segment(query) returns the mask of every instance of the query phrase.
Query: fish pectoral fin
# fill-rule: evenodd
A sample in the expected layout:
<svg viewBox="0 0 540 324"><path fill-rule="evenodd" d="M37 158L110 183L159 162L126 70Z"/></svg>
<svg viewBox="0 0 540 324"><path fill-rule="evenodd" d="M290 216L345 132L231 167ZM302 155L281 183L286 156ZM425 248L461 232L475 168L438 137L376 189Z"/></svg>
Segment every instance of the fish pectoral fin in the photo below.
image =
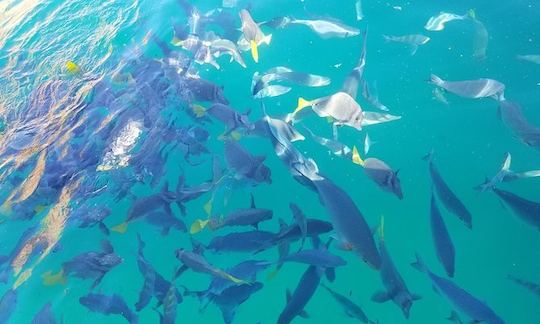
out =
<svg viewBox="0 0 540 324"><path fill-rule="evenodd" d="M417 294L412 294L411 297L413 301L419 300L422 299L422 296Z"/></svg>
<svg viewBox="0 0 540 324"><path fill-rule="evenodd" d="M309 318L311 316L304 310L302 310L299 314L299 316L305 319Z"/></svg>
<svg viewBox="0 0 540 324"><path fill-rule="evenodd" d="M128 225L127 221L117 225L111 228L111 230L118 233L123 234L127 231Z"/></svg>
<svg viewBox="0 0 540 324"><path fill-rule="evenodd" d="M371 299L373 302L382 303L383 303L391 299L387 292L383 291L379 291L372 295Z"/></svg>
<svg viewBox="0 0 540 324"><path fill-rule="evenodd" d="M250 43L252 57L255 62L258 63L259 58L258 51L258 44L253 40L251 40Z"/></svg>

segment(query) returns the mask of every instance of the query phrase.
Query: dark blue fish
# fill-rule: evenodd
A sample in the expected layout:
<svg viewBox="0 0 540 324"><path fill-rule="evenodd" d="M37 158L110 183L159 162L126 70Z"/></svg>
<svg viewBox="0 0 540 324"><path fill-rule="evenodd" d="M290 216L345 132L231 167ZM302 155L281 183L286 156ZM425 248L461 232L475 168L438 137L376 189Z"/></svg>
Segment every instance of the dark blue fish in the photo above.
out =
<svg viewBox="0 0 540 324"><path fill-rule="evenodd" d="M239 232L234 232L221 236L217 236L212 239L206 248L218 253L223 252L246 252L250 253L258 251L269 245L269 243L275 238L276 234L270 232L255 230L257 231Z"/></svg>
<svg viewBox="0 0 540 324"><path fill-rule="evenodd" d="M111 210L109 208L102 206L94 206L92 207L85 205L76 209L72 215L70 216L70 220L75 219L79 221L79 228L87 228L92 226L97 225L102 232L106 235L109 235L109 230L103 221L107 217L111 214Z"/></svg>
<svg viewBox="0 0 540 324"><path fill-rule="evenodd" d="M183 249L178 249L175 253L177 259L181 261L183 265L176 271L175 278L176 278L187 269L191 269L196 272L208 274L214 277L222 278L230 281L238 285L247 283L245 281L235 277L228 273L212 265L201 255L194 252L190 252Z"/></svg>
<svg viewBox="0 0 540 324"><path fill-rule="evenodd" d="M309 266L307 270L304 273L293 294L291 295L290 291L287 290L287 302L285 307L281 313L277 322L279 324L283 324L290 323L297 315L305 318L309 315L305 312L304 308L315 293L320 283L322 273L321 269L314 266Z"/></svg>
<svg viewBox="0 0 540 324"><path fill-rule="evenodd" d="M433 162L433 152L431 152L423 158L429 162L429 169L433 185L437 194L437 195L444 205L450 212L454 214L465 223L465 224L470 230L472 227L472 217L470 213L465 206L454 193L446 183L440 174Z"/></svg>
<svg viewBox="0 0 540 324"><path fill-rule="evenodd" d="M214 217L210 219L208 226L212 229L217 229L225 227L236 226L252 226L258 229L259 222L265 221L271 219L273 215L273 211L268 209L258 208L256 207L254 199L253 194L251 194L251 201L250 208L237 210L229 214L225 218L220 218Z"/></svg>
<svg viewBox="0 0 540 324"><path fill-rule="evenodd" d="M421 297L415 294L410 293L403 279L396 268L386 248L384 241L383 225L381 223L379 245L379 250L382 262L380 270L380 276L386 291L381 291L376 293L372 296L372 300L378 303L382 303L391 300L401 309L406 319L408 319L410 314L410 309L414 301L420 299Z"/></svg>
<svg viewBox="0 0 540 324"><path fill-rule="evenodd" d="M346 192L327 179L312 181L318 193L321 203L326 207L331 217L334 228L341 243L351 247L354 252L368 264L375 269L379 269L381 265L381 259L378 251L372 236L371 230L352 199Z"/></svg>
<svg viewBox="0 0 540 324"><path fill-rule="evenodd" d="M160 228L161 228L161 235L167 235L172 227L182 232L186 232L187 230L185 223L180 219L177 218L173 215L167 213L163 211L153 211L148 214L145 219L149 223Z"/></svg>
<svg viewBox="0 0 540 324"><path fill-rule="evenodd" d="M466 315L475 323L499 324L503 324L504 322L488 305L476 298L450 280L440 277L433 273L427 268L418 255L416 255L416 262L412 264L413 267L427 275L436 291L443 296L460 312Z"/></svg>
<svg viewBox="0 0 540 324"><path fill-rule="evenodd" d="M369 320L365 313L360 307L347 297L333 290L324 284L320 285L325 288L337 302L341 305L347 316L351 318L356 319L364 323L368 323L373 324L377 322Z"/></svg>
<svg viewBox="0 0 540 324"><path fill-rule="evenodd" d="M366 64L367 44L367 28L363 35L363 43L361 52L359 60L356 66L350 71L345 80L342 86L342 91L349 94L352 98L356 99L358 90L360 83L363 79L364 69Z"/></svg>
<svg viewBox="0 0 540 324"><path fill-rule="evenodd" d="M50 302L47 302L43 307L35 316L32 321L32 324L55 324L56 320L53 313L51 309L51 305L52 306Z"/></svg>
<svg viewBox="0 0 540 324"><path fill-rule="evenodd" d="M92 288L96 287L107 273L113 268L122 263L123 259L116 255L112 246L109 241L105 240L101 242L103 251L101 252L86 252L74 257L73 259L62 264L63 274L67 276L68 275L74 276L83 279L94 279L92 286Z"/></svg>
<svg viewBox="0 0 540 324"><path fill-rule="evenodd" d="M80 304L84 306L93 312L97 312L106 315L114 314L123 316L129 323L133 324L138 323L138 318L136 314L130 309L124 300L120 295L114 294L110 295L89 293L89 294L84 296L79 299Z"/></svg>
<svg viewBox="0 0 540 324"><path fill-rule="evenodd" d="M1 298L0 301L0 323L7 323L14 312L17 304L17 294L16 290L10 289L8 289Z"/></svg>
<svg viewBox="0 0 540 324"><path fill-rule="evenodd" d="M306 237L307 237L307 219L305 215L302 211L296 204L290 202L289 206L296 224L298 224L302 237L302 240L301 245L299 249L302 249L304 245Z"/></svg>
<svg viewBox="0 0 540 324"><path fill-rule="evenodd" d="M179 295L174 285L170 285L170 287L167 292L162 301L164 310L163 314L159 313L160 319L160 324L174 324L176 320L177 314L177 307L179 303Z"/></svg>
<svg viewBox="0 0 540 324"><path fill-rule="evenodd" d="M450 315L446 318L447 320L457 324L464 324L460 317L459 316L456 311L452 311Z"/></svg>
<svg viewBox="0 0 540 324"><path fill-rule="evenodd" d="M253 294L257 292L263 288L263 284L259 282L256 282L252 284L244 284L230 287L226 289L218 295L214 295L210 300L219 307L222 313L223 319L226 324L231 324L233 321L238 307L243 303L249 299Z"/></svg>
<svg viewBox="0 0 540 324"><path fill-rule="evenodd" d="M198 78L190 78L185 80L185 86L189 91L190 94L193 101L199 101L214 102L223 104L227 105L229 102L225 97L223 93L223 87L220 87L210 81Z"/></svg>
<svg viewBox="0 0 540 324"><path fill-rule="evenodd" d="M236 130L252 130L254 126L249 120L249 116L250 110L246 111L245 113L241 113L229 106L224 104L216 103L204 111L199 107L195 107L195 115L202 117L207 114L220 121L226 126L226 131L224 135L227 135Z"/></svg>
<svg viewBox="0 0 540 324"><path fill-rule="evenodd" d="M227 140L225 143L225 158L229 167L236 173L236 177L240 179L244 178L251 181L255 184L266 182L271 184L271 170L264 164L265 156L254 156L252 155L235 141Z"/></svg>
<svg viewBox="0 0 540 324"><path fill-rule="evenodd" d="M7 282L11 269L11 264L16 257L18 256L30 237L34 234L37 229L37 226L33 226L26 229L22 234L17 242L14 247L8 255L0 255L0 282L5 283Z"/></svg>
<svg viewBox="0 0 540 324"><path fill-rule="evenodd" d="M502 100L500 103L498 112L500 117L506 126L511 129L514 134L524 143L529 146L536 148L540 148L540 128L531 124L527 119L523 113L521 106L517 103L506 100Z"/></svg>
<svg viewBox="0 0 540 324"><path fill-rule="evenodd" d="M506 203L515 214L524 221L530 225L540 229L540 203L532 201L526 199L516 195L510 192L502 190L496 188L492 188L499 198Z"/></svg>
<svg viewBox="0 0 540 324"><path fill-rule="evenodd" d="M449 277L453 277L455 269L455 251L454 246L448 231L436 202L434 194L432 192L431 201L431 215L430 219L432 235L437 256Z"/></svg>
<svg viewBox="0 0 540 324"><path fill-rule="evenodd" d="M322 268L333 268L346 265L347 263L344 259L338 256L331 253L325 249L312 249L310 250L302 250L284 257L280 258L279 262L291 262L302 263Z"/></svg>
<svg viewBox="0 0 540 324"><path fill-rule="evenodd" d="M510 275L508 275L508 278L517 284L529 290L535 294L539 297L540 297L540 284L529 281Z"/></svg>

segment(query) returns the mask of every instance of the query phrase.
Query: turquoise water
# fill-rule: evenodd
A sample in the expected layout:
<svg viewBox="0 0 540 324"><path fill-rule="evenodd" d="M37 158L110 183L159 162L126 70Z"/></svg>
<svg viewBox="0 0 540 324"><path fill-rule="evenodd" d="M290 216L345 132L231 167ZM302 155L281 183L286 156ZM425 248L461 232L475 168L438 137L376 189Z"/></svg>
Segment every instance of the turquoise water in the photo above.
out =
<svg viewBox="0 0 540 324"><path fill-rule="evenodd" d="M169 43L174 38L173 26L187 26L187 18L177 1L0 1L0 200L3 201L0 254L9 255L25 230L35 225L46 238L20 272L14 271L14 262L5 263L7 282L0 284L1 296L10 289L17 291L17 305L0 307L1 319L9 313L9 323L29 323L46 302L50 302L56 320L67 323L121 323L126 321L120 316L88 311L78 299L89 293L119 294L133 310L144 280L137 265L137 234L146 242L145 258L168 281L181 264L173 252L179 248L191 249L190 234L172 229L167 236L141 218L131 222L125 234L111 231L108 236L96 226L81 228L69 219L82 206L106 206L112 213L103 222L110 229L123 222L135 200L158 192L167 181L172 191L183 173L187 186L194 186L210 179L213 154L225 165L221 121L199 124L185 112L191 108L183 96L160 89L141 78L128 79L150 60L163 60L165 55L154 40ZM516 59L516 55L539 54L540 7L534 1L511 1L494 5L485 1L430 2L362 1L364 18L357 22L354 1L238 1L238 7L223 9L234 17L234 28L240 28L239 9L249 6L251 15L258 23L286 14L298 19L327 19L329 16L362 31L368 29L365 80L377 83L379 98L401 120L365 127L360 131L346 126L339 128L339 140L350 147L357 146L362 154L366 131L374 143L367 157L377 157L399 171L403 201L382 190L368 178L360 166L329 151L308 138L292 143L306 157L313 158L321 172L350 195L369 225L375 228L384 215L384 242L409 291L423 296L413 304L409 320L392 301L381 304L370 301L372 294L382 289L379 273L334 242L329 251L344 258L348 265L336 269L336 282L321 280L333 289L355 301L371 319L380 323L445 323L453 304L432 289L429 279L410 266L417 252L434 273L446 277L442 265L437 261L429 224L431 181L427 163L420 159L432 149L439 172L472 214L473 230L468 230L458 218L439 205L456 250L455 283L489 305L506 323L539 323L538 296L508 279L508 274L540 284L540 242L537 229L521 220L490 191L480 193L473 188L497 173L506 151L512 154L512 170L540 170L539 150L523 144L498 117L498 102L492 98L468 99L447 92L448 106L432 98L433 85L427 82L431 73L452 80L496 79L506 85L505 98L519 103L531 124L540 125L540 114L536 108L540 97L540 65ZM346 77L357 63L362 47L362 36L323 39L305 26L291 25L277 30L266 26L261 27L265 34L273 34L271 44L259 46L259 63L254 62L249 51L241 53L247 67L218 57L219 70L208 64L193 64L200 77L221 86L230 106L242 113L252 107L249 119L253 122L264 116L250 89L253 73L284 65L294 70L330 77L331 85L313 88L293 85L291 91L281 96L264 99L267 114L278 119L295 110L299 96L310 100L339 92ZM169 152L166 160L144 165L148 168L164 165L161 175L154 169L140 172L143 180L129 185L131 193L116 203L120 176L134 176L136 167L129 163L109 171L95 171L113 141L114 131L110 138L102 138L97 129L105 116L111 116L113 125L123 125L132 117L150 116L131 150L131 156L139 152L150 135L172 122L177 128L198 125L208 131L211 137L203 143L210 153L192 157L200 165L192 166L184 158L183 150L166 143L156 145L148 155L154 155L166 145ZM273 210L273 219L260 224L260 229L275 232L279 229L278 219L293 222L288 203L297 203L309 218L331 221L328 209L319 202L318 194L295 181L266 138L244 134L238 142L252 154L266 157L265 163L272 171L272 183L216 190L213 209L217 215L248 207L250 193L253 193L257 207ZM287 262L274 279L267 278L271 268L257 275L264 287L238 307L234 323L275 323L286 304L285 290L294 291L307 265ZM100 240L108 239L123 262L106 274L97 287L91 288L93 280L67 276L67 283L44 285L43 274L62 270L62 264L85 251L101 251ZM470 20L448 22L444 30L432 32L423 28L430 17L442 11L463 15L472 7L489 34L486 58L473 58L475 31ZM329 321L354 322L321 286L305 307L309 319L296 318L293 322L328 323ZM220 309L212 305L200 313L198 298L186 296L177 308L176 323L222 323ZM250 253L203 254L214 266L227 269L246 259L277 261L276 247L253 256ZM204 207L214 190L186 203L186 215L173 205L173 213L189 227L196 219L206 218ZM522 179L497 186L533 201L540 201L538 179ZM207 289L211 276L188 270L174 282L181 293L187 287L194 291ZM412 55L406 44L385 42L383 35L423 34L431 38ZM325 118L311 116L298 123L301 134L305 124L318 135L331 138L332 128ZM140 323L158 323L155 297L147 307L137 313ZM214 236L253 228L206 231L192 235L205 245ZM192 1L202 14L221 6L221 1ZM85 143L96 143L90 152L99 161L86 163L80 156ZM168 46L175 57L190 57L190 53L178 47ZM366 111L378 111L358 93L358 102ZM73 61L80 71L68 72L66 62ZM223 29L209 24L207 31L223 34ZM43 172L37 172L41 155L46 164ZM99 95L111 99L102 105L96 104ZM152 186L150 172L153 170L158 183ZM69 194L63 203L58 194L62 191ZM324 243L335 232L321 236ZM197 103L207 108L213 104L202 101ZM299 243L292 243L291 251L296 251ZM55 181L69 173L66 181ZM462 320L472 320L461 312ZM24 251L14 255L23 259ZM226 204L224 191L230 193Z"/></svg>

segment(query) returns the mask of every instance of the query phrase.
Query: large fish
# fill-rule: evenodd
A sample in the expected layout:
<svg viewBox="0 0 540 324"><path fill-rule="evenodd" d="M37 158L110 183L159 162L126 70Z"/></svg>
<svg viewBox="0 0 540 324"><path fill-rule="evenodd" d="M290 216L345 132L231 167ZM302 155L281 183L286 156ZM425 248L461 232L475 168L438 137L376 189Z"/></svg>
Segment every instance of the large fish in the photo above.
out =
<svg viewBox="0 0 540 324"><path fill-rule="evenodd" d="M212 265L201 255L194 252L190 252L183 249L178 249L175 253L178 260L180 260L183 264L181 268L179 268L175 275L176 278L182 273L189 268L196 272L201 273L205 273L210 275L214 277L218 277L226 279L237 284L242 284L246 283L246 282L233 276L222 270Z"/></svg>
<svg viewBox="0 0 540 324"><path fill-rule="evenodd" d="M288 17L288 24L294 24L307 26L309 28L319 36L324 39L333 38L340 38L353 37L359 35L360 31L358 29L346 25L341 22L334 19L319 20L315 20L297 19Z"/></svg>
<svg viewBox="0 0 540 324"><path fill-rule="evenodd" d="M265 156L253 156L237 142L230 140L225 140L225 158L229 167L235 172L235 177L240 180L244 178L255 185L264 182L271 184L271 170L264 164Z"/></svg>
<svg viewBox="0 0 540 324"><path fill-rule="evenodd" d="M418 295L410 293L403 279L394 264L386 247L384 240L384 225L382 222L380 228L379 250L381 258L380 276L386 290L377 292L372 296L372 300L378 303L382 303L391 300L401 309L406 319L409 318L410 313L410 309L414 302L422 297Z"/></svg>
<svg viewBox="0 0 540 324"><path fill-rule="evenodd" d="M527 289L533 293L537 296L540 297L540 284L536 283L520 278L516 277L512 275L507 275L509 276L507 277L515 283Z"/></svg>
<svg viewBox="0 0 540 324"><path fill-rule="evenodd" d="M250 253L258 251L265 248L275 238L276 234L267 231L255 230L256 231L240 232L232 232L222 236L214 236L206 248L218 253L225 252L246 252Z"/></svg>
<svg viewBox="0 0 540 324"><path fill-rule="evenodd" d="M430 82L447 91L465 98L479 98L492 97L498 100L503 100L504 98L505 85L497 80L481 78L482 79L459 81L446 81L431 73Z"/></svg>
<svg viewBox="0 0 540 324"><path fill-rule="evenodd" d="M436 202L435 196L432 192L431 201L430 220L432 235L437 256L449 277L453 277L455 269L455 251L454 246L448 231Z"/></svg>
<svg viewBox="0 0 540 324"><path fill-rule="evenodd" d="M275 97L289 92L292 88L273 84L276 82L284 82L311 87L321 87L330 84L331 80L328 78L323 76L294 71L289 68L280 66L268 70L262 74L257 73L259 72L254 73L252 80L252 95L256 98Z"/></svg>
<svg viewBox="0 0 540 324"><path fill-rule="evenodd" d="M436 291L447 299L455 308L455 309L468 316L474 323L500 324L504 324L504 322L489 306L460 287L450 280L436 275L427 268L418 255L416 255L417 260L412 265L414 268L427 275Z"/></svg>
<svg viewBox="0 0 540 324"><path fill-rule="evenodd" d="M495 188L491 188L499 198L506 203L515 214L524 221L530 225L535 227L540 231L540 203L526 199L507 191Z"/></svg>
<svg viewBox="0 0 540 324"><path fill-rule="evenodd" d="M382 189L393 194L401 200L403 197L400 181L398 177L399 170L394 171L382 160L375 158L369 158L362 160L356 147L353 147L351 154L351 158L352 162L363 167L366 175Z"/></svg>
<svg viewBox="0 0 540 324"><path fill-rule="evenodd" d="M482 192L491 189L496 186L502 182L509 182L514 180L527 178L538 177L540 176L540 170L533 170L521 172L515 172L510 169L511 165L511 156L509 152L507 152L504 159L503 163L497 174L490 179L486 179L484 183L474 188Z"/></svg>
<svg viewBox="0 0 540 324"><path fill-rule="evenodd" d="M0 299L0 323L7 323L12 315L15 313L15 309L17 305L17 291L12 289L7 289Z"/></svg>
<svg viewBox="0 0 540 324"><path fill-rule="evenodd" d="M433 162L433 152L431 152L423 158L428 161L430 176L431 174L432 183L439 198L447 209L454 214L465 223L465 224L470 230L472 227L472 217L470 213L463 203L459 199L450 188L446 183L440 174Z"/></svg>
<svg viewBox="0 0 540 324"><path fill-rule="evenodd" d="M106 315L115 314L123 316L130 324L134 324L138 323L138 318L136 314L132 311L121 296L116 294L109 295L101 294L97 294L91 293L78 299L80 303L91 311L101 313Z"/></svg>
<svg viewBox="0 0 540 324"><path fill-rule="evenodd" d="M304 273L293 294L291 294L287 289L287 302L285 307L281 313L277 322L279 324L285 324L289 323L297 316L306 317L308 316L304 309L318 288L321 278L322 270L314 266L309 266Z"/></svg>

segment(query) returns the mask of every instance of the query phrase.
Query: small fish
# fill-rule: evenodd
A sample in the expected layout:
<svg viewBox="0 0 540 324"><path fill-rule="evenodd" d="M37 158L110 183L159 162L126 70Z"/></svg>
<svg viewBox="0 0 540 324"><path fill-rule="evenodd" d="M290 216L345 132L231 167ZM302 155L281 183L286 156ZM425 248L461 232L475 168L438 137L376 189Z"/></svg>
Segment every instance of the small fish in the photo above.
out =
<svg viewBox="0 0 540 324"><path fill-rule="evenodd" d="M176 277L177 277L184 271L189 268L196 272L201 273L205 273L210 275L214 277L218 277L226 279L238 285L248 283L243 280L239 279L212 265L202 256L196 253L187 251L184 249L179 249L175 251L177 259L181 261L183 265L177 272Z"/></svg>
<svg viewBox="0 0 540 324"><path fill-rule="evenodd" d="M465 98L479 98L492 97L499 100L504 100L504 95L505 85L498 81L491 79L483 79L460 81L446 81L433 74L430 77L430 82L447 91Z"/></svg>
<svg viewBox="0 0 540 324"><path fill-rule="evenodd" d="M53 313L51 309L52 305L49 301L42 308L34 317L32 320L32 324L55 324L56 320Z"/></svg>
<svg viewBox="0 0 540 324"><path fill-rule="evenodd" d="M435 246L436 253L439 260L443 266L447 274L451 279L454 275L455 267L455 251L454 246L437 204L434 193L432 193L431 200L430 221L433 241Z"/></svg>
<svg viewBox="0 0 540 324"><path fill-rule="evenodd" d="M177 312L177 307L179 303L178 294L176 289L174 285L170 285L170 286L162 301L163 307L164 308L163 313L159 313L160 319L160 324L173 324L176 322ZM182 299L180 296L180 302Z"/></svg>
<svg viewBox="0 0 540 324"><path fill-rule="evenodd" d="M115 314L123 316L130 324L134 324L138 323L138 318L136 314L132 311L121 296L116 294L109 295L101 294L97 294L91 293L79 298L79 303L94 312L101 313L105 315Z"/></svg>
<svg viewBox="0 0 540 324"><path fill-rule="evenodd" d="M491 189L497 185L502 182L508 182L520 179L536 177L540 177L540 170L535 170L520 172L515 172L510 170L511 162L511 156L508 151L505 155L503 163L497 174L490 179L486 179L484 183L474 188L482 192Z"/></svg>
<svg viewBox="0 0 540 324"><path fill-rule="evenodd" d="M411 35L397 36L393 36L383 35L383 37L386 41L391 42L395 42L407 44L410 47L411 51L411 55L415 55L417 51L419 46L427 43L430 41L430 37L424 36L426 35L417 34L413 34Z"/></svg>
<svg viewBox="0 0 540 324"><path fill-rule="evenodd" d="M148 223L158 227L161 229L161 235L167 235L172 227L182 232L186 232L187 230L185 223L181 220L172 215L162 211L153 211L148 214L145 219Z"/></svg>
<svg viewBox="0 0 540 324"><path fill-rule="evenodd" d="M250 195L251 199L250 208L237 210L229 214L225 217L220 219L211 218L208 225L212 230L216 230L220 228L228 227L233 226L252 226L257 230L259 226L259 223L271 219L273 215L273 211L268 209L258 208L256 207L253 194Z"/></svg>
<svg viewBox="0 0 540 324"><path fill-rule="evenodd" d="M334 19L330 20L308 20L291 18L288 23L291 24L304 25L308 27L320 37L324 39L333 38L343 38L358 36L361 32L357 29L346 25L341 22Z"/></svg>
<svg viewBox="0 0 540 324"><path fill-rule="evenodd" d="M371 91L369 85L365 80L362 80L362 85L363 89L362 94L365 99L372 105L376 108L383 111L389 111L389 108L385 105L381 103L379 99L377 87L377 83L373 81L373 88Z"/></svg>
<svg viewBox="0 0 540 324"><path fill-rule="evenodd" d="M304 309L318 288L321 278L321 270L314 266L309 266L304 273L293 294L292 295L288 289L286 293L286 305L281 313L277 322L279 324L286 324L291 322L296 316L300 316L306 318L309 316Z"/></svg>
<svg viewBox="0 0 540 324"><path fill-rule="evenodd" d="M517 216L530 225L535 227L540 230L540 202L537 202L529 200L514 194L510 192L495 188L492 188L493 192L503 201L507 204L514 213Z"/></svg>
<svg viewBox="0 0 540 324"><path fill-rule="evenodd" d="M352 152L351 148L344 144L336 140L326 138L315 135L310 129L304 126L304 128L309 134L312 139L319 144L329 149L331 153L337 156L344 157L346 158L351 156L351 152Z"/></svg>
<svg viewBox="0 0 540 324"><path fill-rule="evenodd" d="M418 255L416 255L416 261L411 265L419 271L427 275L436 291L447 299L455 308L457 310L466 315L474 322L480 322L492 324L504 324L504 322L488 305L473 296L450 280L440 277L429 270Z"/></svg>
<svg viewBox="0 0 540 324"><path fill-rule="evenodd" d="M242 22L241 30L243 34L244 39L249 43L253 60L257 63L259 62L258 46L263 43L270 44L271 39L272 35L264 35L259 26L253 19L248 11L244 9L242 9L239 14Z"/></svg>
<svg viewBox="0 0 540 324"><path fill-rule="evenodd" d="M209 102L220 103L226 105L230 102L224 97L223 88L207 80L199 78L189 78L184 81L185 85L194 101L205 101Z"/></svg>
<svg viewBox="0 0 540 324"><path fill-rule="evenodd" d="M344 92L338 92L338 93L325 97L309 101L303 98L299 98L297 107L289 117L288 115L287 121L294 120L296 115L302 110L307 107L311 107L313 111L320 117L325 117L332 118L332 123L338 126L345 125L352 127L358 130L362 130L362 123L363 115L361 106L348 94Z"/></svg>
<svg viewBox="0 0 540 324"><path fill-rule="evenodd" d="M264 164L265 156L254 156L252 155L235 141L227 140L225 142L225 158L229 167L235 172L237 179L246 179L250 181L255 185L264 182L270 184L272 183L271 176L271 170Z"/></svg>
<svg viewBox="0 0 540 324"><path fill-rule="evenodd" d="M366 63L367 47L367 39L368 33L367 28L363 34L363 43L360 54L360 57L356 65L349 73L344 81L342 87L342 91L350 95L352 98L357 99L357 94L360 83L363 82L363 76Z"/></svg>
<svg viewBox="0 0 540 324"><path fill-rule="evenodd" d="M438 101L446 105L449 105L449 103L447 99L444 94L443 90L440 90L442 89L437 87L432 90L433 98Z"/></svg>
<svg viewBox="0 0 540 324"><path fill-rule="evenodd" d="M214 236L206 248L217 253L230 252L255 252L265 248L275 238L275 234L267 231L255 230L257 231L239 232L232 232L222 236Z"/></svg>
<svg viewBox="0 0 540 324"><path fill-rule="evenodd" d="M451 311L451 314L446 318L447 320L452 322L456 324L465 324L461 319L459 315L456 311Z"/></svg>
<svg viewBox="0 0 540 324"><path fill-rule="evenodd" d="M347 297L335 291L324 284L321 284L322 287L326 289L335 300L341 305L347 316L351 318L356 319L364 323L374 324L378 322L376 322L369 320L365 313L360 307Z"/></svg>
<svg viewBox="0 0 540 324"><path fill-rule="evenodd" d="M540 297L540 284L529 281L516 277L512 275L508 275L508 278L517 284L529 290L535 294L539 297Z"/></svg>
<svg viewBox="0 0 540 324"><path fill-rule="evenodd" d="M484 24L477 19L476 18L476 13L471 8L468 15L471 19L473 23L474 30L473 45L473 57L478 60L483 60L487 57L486 55L489 39L489 34Z"/></svg>
<svg viewBox="0 0 540 324"><path fill-rule="evenodd" d="M525 144L535 148L540 149L540 128L530 123L523 113L522 108L518 103L507 100L500 101L498 112L501 119L504 123L515 135L518 138Z"/></svg>
<svg viewBox="0 0 540 324"><path fill-rule="evenodd" d="M364 111L363 114L363 118L361 124L362 127L383 123L395 121L401 119L401 116L398 116L385 113L376 112L368 111Z"/></svg>
<svg viewBox="0 0 540 324"><path fill-rule="evenodd" d="M431 176L432 182L438 197L442 202L445 207L451 212L457 216L470 230L472 227L472 217L469 211L461 201L454 193L446 183L440 174L438 170L433 162L433 151L426 155L423 159L427 161L429 165L429 171Z"/></svg>
<svg viewBox="0 0 540 324"><path fill-rule="evenodd" d="M463 20L469 18L468 14L464 15L459 15L451 13L441 12L437 15L429 18L429 19L424 28L429 31L440 31L444 29L446 23L457 20Z"/></svg>
<svg viewBox="0 0 540 324"><path fill-rule="evenodd" d="M410 309L414 302L422 297L418 295L410 293L403 279L396 268L389 254L384 241L384 219L381 219L381 224L379 230L379 249L381 260L380 276L386 291L380 291L375 293L371 298L373 302L382 303L391 300L401 309L406 319L408 319L410 314Z"/></svg>
<svg viewBox="0 0 540 324"><path fill-rule="evenodd" d="M367 176L373 181L382 189L395 195L399 200L403 199L403 195L399 178L398 176L399 170L394 171L382 160L375 158L369 158L362 160L359 154L358 149L354 146L350 157L353 163L362 166Z"/></svg>
<svg viewBox="0 0 540 324"><path fill-rule="evenodd" d="M540 55L517 55L516 57L517 59L526 61L531 62L536 64L540 64Z"/></svg>

